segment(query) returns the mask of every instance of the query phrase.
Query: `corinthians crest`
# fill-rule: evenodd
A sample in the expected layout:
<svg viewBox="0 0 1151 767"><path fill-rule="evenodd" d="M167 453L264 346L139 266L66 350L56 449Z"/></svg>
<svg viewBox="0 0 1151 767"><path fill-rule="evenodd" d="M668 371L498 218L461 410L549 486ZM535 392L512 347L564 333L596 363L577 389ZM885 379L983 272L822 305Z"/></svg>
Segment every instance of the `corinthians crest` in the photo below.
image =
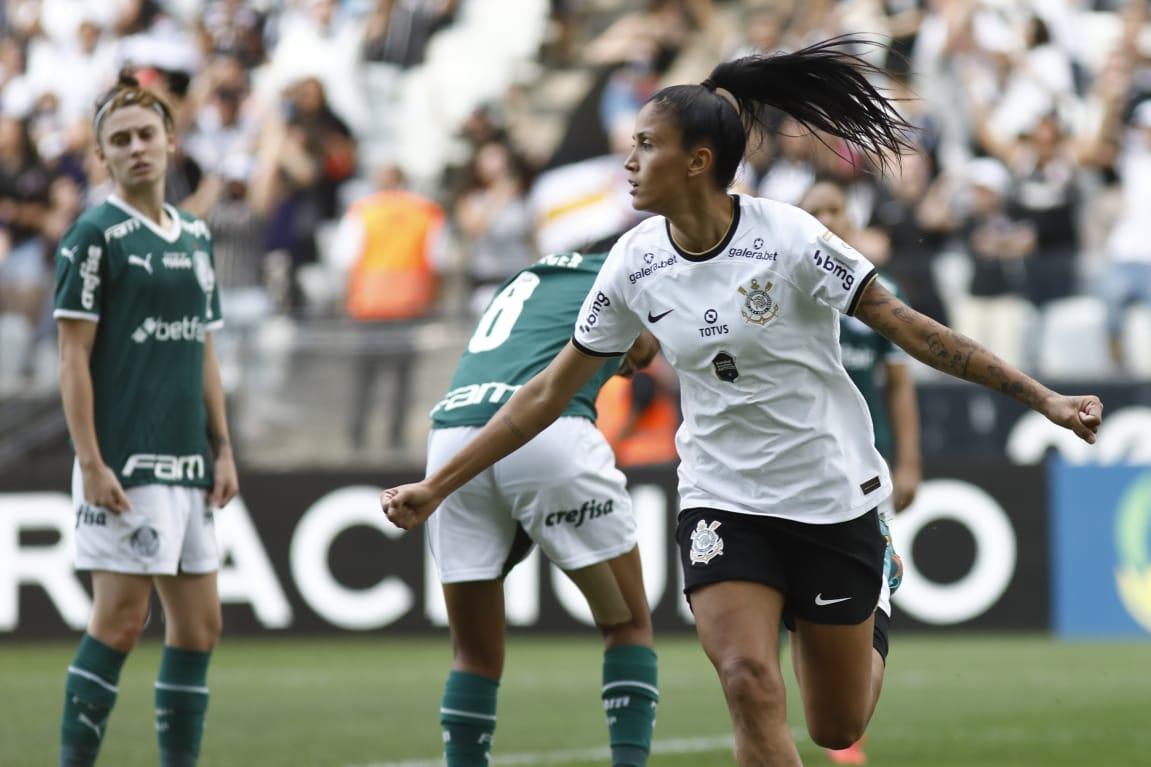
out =
<svg viewBox="0 0 1151 767"><path fill-rule="evenodd" d="M706 565L714 558L723 554L724 548L724 540L715 532L722 523L718 521L714 521L709 524L700 519L690 536L691 541L690 560L692 565L701 564Z"/></svg>
<svg viewBox="0 0 1151 767"><path fill-rule="evenodd" d="M750 324L763 326L775 319L779 312L779 304L771 297L770 292L774 286L769 280L762 288L758 280L753 278L748 287L739 287L739 292L744 298L741 314L744 320Z"/></svg>

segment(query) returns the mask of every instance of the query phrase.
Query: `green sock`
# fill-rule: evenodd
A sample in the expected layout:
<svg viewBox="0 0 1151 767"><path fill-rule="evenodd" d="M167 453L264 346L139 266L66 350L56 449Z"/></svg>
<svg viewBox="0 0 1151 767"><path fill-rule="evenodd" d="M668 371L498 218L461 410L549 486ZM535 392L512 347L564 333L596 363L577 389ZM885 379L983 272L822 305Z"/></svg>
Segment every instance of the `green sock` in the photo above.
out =
<svg viewBox="0 0 1151 767"><path fill-rule="evenodd" d="M60 767L85 767L94 764L105 732L108 717L117 697L119 675L127 654L114 649L85 633L81 640L75 656L68 670L65 699L62 717Z"/></svg>
<svg viewBox="0 0 1151 767"><path fill-rule="evenodd" d="M195 764L199 754L209 693L206 683L210 653L165 646L155 689L155 706L156 726L162 767L190 767Z"/></svg>
<svg viewBox="0 0 1151 767"><path fill-rule="evenodd" d="M602 696L607 718L614 767L645 767L650 750L658 699L657 656L652 648L636 645L624 645L608 649L604 655Z"/></svg>
<svg viewBox="0 0 1151 767"><path fill-rule="evenodd" d="M445 685L441 709L445 759L447 767L487 767L496 723L496 706L499 681L467 672L451 671Z"/></svg>

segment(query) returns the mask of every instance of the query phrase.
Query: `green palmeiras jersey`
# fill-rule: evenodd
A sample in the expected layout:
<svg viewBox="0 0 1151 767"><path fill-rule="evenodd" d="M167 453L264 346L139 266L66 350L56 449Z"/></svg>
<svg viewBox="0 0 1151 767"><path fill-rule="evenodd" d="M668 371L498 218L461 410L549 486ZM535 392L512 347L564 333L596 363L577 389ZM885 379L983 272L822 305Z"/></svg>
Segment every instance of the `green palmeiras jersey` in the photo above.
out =
<svg viewBox="0 0 1151 767"><path fill-rule="evenodd" d="M875 444L880 453L889 459L892 455L893 435L886 400L882 390L884 371L880 367L886 363L907 364L907 354L889 340L855 317L843 316L841 320L840 337L843 364L850 377L863 396L870 411L875 435ZM897 284L885 275L880 274L876 276L882 285L903 301L903 296Z"/></svg>
<svg viewBox="0 0 1151 767"><path fill-rule="evenodd" d="M484 425L513 393L549 364L569 341L580 307L606 258L606 254L565 253L546 256L508 280L485 309L458 365L447 393L432 409L433 428ZM578 391L562 414L596 420L595 399L604 382L619 368L617 359L608 361L594 377Z"/></svg>
<svg viewBox="0 0 1151 767"><path fill-rule="evenodd" d="M205 334L223 326L215 275L211 236L204 221L166 205L170 226L165 230L116 196L82 214L64 236L57 255L54 316L99 323L90 361L96 434L104 460L117 474L123 486L165 484L211 487L212 464L203 387Z"/></svg>

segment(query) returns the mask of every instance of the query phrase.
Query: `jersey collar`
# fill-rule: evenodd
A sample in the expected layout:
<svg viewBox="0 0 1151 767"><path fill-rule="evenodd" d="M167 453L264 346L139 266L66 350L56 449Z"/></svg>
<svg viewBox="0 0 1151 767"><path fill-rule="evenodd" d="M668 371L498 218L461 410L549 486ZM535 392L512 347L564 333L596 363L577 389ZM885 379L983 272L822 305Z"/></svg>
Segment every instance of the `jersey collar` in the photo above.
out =
<svg viewBox="0 0 1151 767"><path fill-rule="evenodd" d="M150 219L143 215L140 211L117 195L113 194L107 198L109 202L131 216L140 220L142 224L159 237L169 243L173 243L178 240L181 232L181 222L177 210L169 204L165 203L164 207L171 220L171 224L167 232Z"/></svg>
<svg viewBox="0 0 1151 767"><path fill-rule="evenodd" d="M670 221L665 219L665 228L669 242L678 255L685 260L693 262L701 262L709 260L719 254L728 246L739 226L741 211L740 199L738 195L729 195L733 202L733 214L731 222L727 231L719 243L707 251L700 253L692 253L681 248L673 238L670 226Z"/></svg>

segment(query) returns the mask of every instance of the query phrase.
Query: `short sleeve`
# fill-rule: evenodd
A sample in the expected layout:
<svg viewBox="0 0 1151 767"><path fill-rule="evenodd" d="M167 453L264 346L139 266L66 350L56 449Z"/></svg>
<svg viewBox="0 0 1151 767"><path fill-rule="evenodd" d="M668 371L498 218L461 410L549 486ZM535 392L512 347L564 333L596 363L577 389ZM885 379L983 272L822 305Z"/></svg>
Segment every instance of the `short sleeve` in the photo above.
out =
<svg viewBox="0 0 1151 767"><path fill-rule="evenodd" d="M77 221L64 235L56 254L54 317L78 319L99 322L101 312L103 287L107 277L106 241L101 230L89 223Z"/></svg>
<svg viewBox="0 0 1151 767"><path fill-rule="evenodd" d="M573 344L583 353L595 356L616 356L626 353L643 329L641 321L626 305L620 278L627 279L620 265L626 260L626 237L614 246L599 273L581 308L574 331Z"/></svg>
<svg viewBox="0 0 1151 767"><path fill-rule="evenodd" d="M877 272L868 259L829 230L810 214L796 209L800 236L802 240L803 256L796 273L801 285L814 299L847 315L853 315L863 292Z"/></svg>

